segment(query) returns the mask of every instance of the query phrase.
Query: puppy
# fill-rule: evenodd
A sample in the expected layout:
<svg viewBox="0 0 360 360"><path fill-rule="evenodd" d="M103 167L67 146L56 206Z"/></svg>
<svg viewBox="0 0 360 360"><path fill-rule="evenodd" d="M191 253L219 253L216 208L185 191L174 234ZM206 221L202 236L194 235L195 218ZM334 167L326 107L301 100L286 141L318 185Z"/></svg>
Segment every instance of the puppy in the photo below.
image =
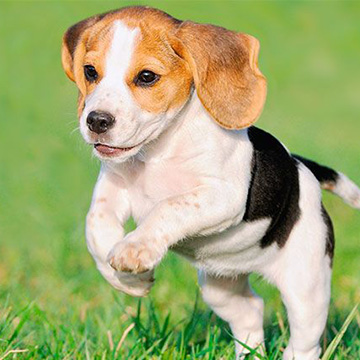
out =
<svg viewBox="0 0 360 360"><path fill-rule="evenodd" d="M102 275L115 288L135 296L145 296L153 284L153 272L169 249L184 256L198 269L203 298L217 315L229 323L235 338L253 348L264 351L263 300L254 294L248 283L249 273L256 272L278 287L287 310L291 336L283 355L283 359L314 360L320 356L319 340L325 326L330 296L330 284L334 239L331 221L321 202L321 186L340 196L354 207L360 208L360 189L344 175L290 153L276 138L252 125L260 115L266 98L266 80L258 68L259 43L254 37L215 26L177 20L162 11L146 7L127 7L81 21L68 29L63 38L62 61L65 73L79 88L78 109L81 134L102 163L86 225L87 245ZM135 220L138 228L125 236L123 227L130 214ZM246 350L237 341L236 348L237 359L246 355Z"/></svg>

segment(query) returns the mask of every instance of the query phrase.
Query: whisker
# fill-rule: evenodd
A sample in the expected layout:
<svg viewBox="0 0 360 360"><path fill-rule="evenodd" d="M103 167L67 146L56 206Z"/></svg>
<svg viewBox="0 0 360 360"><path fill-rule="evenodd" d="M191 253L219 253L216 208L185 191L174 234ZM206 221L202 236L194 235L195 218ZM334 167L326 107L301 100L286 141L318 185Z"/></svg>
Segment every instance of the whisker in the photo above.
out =
<svg viewBox="0 0 360 360"><path fill-rule="evenodd" d="M70 136L72 136L75 132L80 131L80 127L78 125L77 127L73 129L70 133Z"/></svg>

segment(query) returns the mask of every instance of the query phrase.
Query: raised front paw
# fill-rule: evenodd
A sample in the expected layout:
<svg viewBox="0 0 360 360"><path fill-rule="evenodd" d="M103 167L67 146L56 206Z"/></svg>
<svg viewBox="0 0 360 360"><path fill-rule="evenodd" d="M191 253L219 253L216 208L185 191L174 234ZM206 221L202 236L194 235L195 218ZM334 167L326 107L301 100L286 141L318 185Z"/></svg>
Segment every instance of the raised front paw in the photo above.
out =
<svg viewBox="0 0 360 360"><path fill-rule="evenodd" d="M108 260L111 266L117 271L126 272L137 274L152 270L160 261L163 255L156 244L149 239L145 242L144 240L133 241L125 239L117 243L109 253Z"/></svg>

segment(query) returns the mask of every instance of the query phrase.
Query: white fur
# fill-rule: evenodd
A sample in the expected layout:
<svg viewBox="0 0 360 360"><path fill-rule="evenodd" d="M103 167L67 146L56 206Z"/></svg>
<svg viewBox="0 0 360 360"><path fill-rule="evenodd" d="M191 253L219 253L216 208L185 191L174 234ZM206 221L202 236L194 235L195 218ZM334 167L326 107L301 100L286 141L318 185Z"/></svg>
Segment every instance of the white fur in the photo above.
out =
<svg viewBox="0 0 360 360"><path fill-rule="evenodd" d="M136 275L115 271L109 264L107 260L107 256L115 244L123 238L124 234L123 225L130 215L130 205L128 193L122 184L121 179L110 173L102 169L99 176L94 192L90 210L87 216L86 229L87 246L95 261L100 272L111 285L117 289L127 293L133 296L143 296L148 293L152 285L153 271L148 272L140 275Z"/></svg>
<svg viewBox="0 0 360 360"><path fill-rule="evenodd" d="M167 131L163 133L155 145L147 150L141 160L136 159L125 166L112 165L110 169L122 177L129 193L132 210L132 214L139 226L134 232L126 236L124 241L131 242L151 240L151 251L154 255L153 266L157 264L169 248L183 239L198 235L207 235L219 233L239 223L244 214L250 177L252 146L248 139L246 130L233 133L225 130L216 125L206 112L195 94L177 120ZM110 258L117 257L124 252L122 243L113 249ZM221 151L218 150L221 143Z"/></svg>
<svg viewBox="0 0 360 360"><path fill-rule="evenodd" d="M262 265L266 263L278 252L277 245L271 246L265 249L259 248L259 241L264 235L270 223L270 219L263 219L250 223L242 222L237 226L232 227L225 230L219 234L211 235L194 239L190 239L179 243L173 250L183 255L193 263L198 268L204 271L208 274L232 277L236 277L240 273L247 273L258 270Z"/></svg>
<svg viewBox="0 0 360 360"><path fill-rule="evenodd" d="M314 360L319 358L320 352L319 340L325 327L330 296L331 267L329 257L325 256L325 242L327 230L321 214L321 194L318 182L311 172L304 165L300 164L299 169L300 197L299 204L301 212L300 218L294 227L283 249L260 272L271 282L277 286L280 291L288 313L291 335L289 344L284 353L284 360L300 359L305 360Z"/></svg>
<svg viewBox="0 0 360 360"><path fill-rule="evenodd" d="M108 142L121 143L128 146L133 145L137 142L130 142L136 131L136 125L132 125L132 118L138 113L138 107L132 99L130 92L125 83L125 75L131 63L131 58L139 32L139 29L130 29L124 25L119 21L115 21L112 27L113 37L109 50L106 56L104 74L102 79L93 92L88 95L85 100L85 108L80 119L80 129L86 141L91 142L91 133L88 128L86 122L88 114L92 111L106 111L113 115L116 119L116 129L117 135L113 134L113 139Z"/></svg>
<svg viewBox="0 0 360 360"><path fill-rule="evenodd" d="M119 20L112 25L113 36L110 48L106 56L104 75L102 79L93 92L88 95L85 100L85 107L80 118L80 130L84 138L88 143L93 144L99 142L108 146L123 147L137 147L112 160L118 162L123 162L138 152L141 146L157 138L160 133L168 126L170 121L174 118L174 111L169 111L164 113L156 114L142 110L134 100L130 90L126 83L126 76L130 68L134 51L141 36L139 28L130 29ZM115 118L115 126L104 134L96 135L89 130L86 123L87 116L92 111L104 111L112 114ZM95 149L95 155L105 161L108 159L104 158Z"/></svg>
<svg viewBox="0 0 360 360"><path fill-rule="evenodd" d="M346 202L350 205L356 208L360 209L360 190L358 186L351 180L345 175L341 173L338 173L339 176L337 180L335 186L331 191L340 197Z"/></svg>
<svg viewBox="0 0 360 360"><path fill-rule="evenodd" d="M131 146L145 140L145 144L121 158L104 161L87 220L87 240L89 249L103 275L115 288L137 296L145 295L152 286L152 271L170 248L184 255L201 269L200 282L205 300L219 316L229 322L235 337L253 347L263 345L263 331L262 327L263 301L252 293L247 281L247 274L254 271L260 273L279 287L289 314L291 336L289 345L284 354L284 359L317 360L319 356L319 338L324 327L330 290L330 272L329 259L325 255L326 228L321 217L319 184L309 170L300 165L300 203L301 215L283 249L274 244L262 250L258 244L270 224L270 218L248 223L243 221L251 175L253 148L246 131L227 131L218 126L206 112L195 93L191 95L189 101L174 112L154 115L141 110L134 101L125 83L125 78L139 34L138 30L130 30L117 20L114 25L114 38L106 63L106 75L92 95L86 99L86 106L81 119L82 132L86 141L91 142L84 124L88 113L93 110L109 111L116 116L116 126L101 137L102 142L118 147ZM123 225L131 213L138 225L137 229L124 237ZM148 271L143 274L130 274L119 271L125 269L136 272L141 268ZM246 351L238 343L236 349L238 357Z"/></svg>
<svg viewBox="0 0 360 360"><path fill-rule="evenodd" d="M234 337L262 354L265 352L264 343L263 321L264 303L262 299L254 294L250 287L247 274L239 275L236 279L218 278L200 271L199 274L199 282L204 300L213 310L218 316L229 323ZM249 351L241 345L241 343L236 341L235 344L237 359L244 358Z"/></svg>

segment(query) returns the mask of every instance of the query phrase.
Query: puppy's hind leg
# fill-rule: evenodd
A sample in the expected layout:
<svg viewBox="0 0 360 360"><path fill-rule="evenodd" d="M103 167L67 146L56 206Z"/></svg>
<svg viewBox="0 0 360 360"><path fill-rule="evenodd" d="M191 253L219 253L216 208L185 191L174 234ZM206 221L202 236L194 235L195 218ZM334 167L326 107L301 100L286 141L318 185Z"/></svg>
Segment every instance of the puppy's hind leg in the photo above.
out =
<svg viewBox="0 0 360 360"><path fill-rule="evenodd" d="M228 322L232 331L233 335L236 339L261 353L264 353L263 311L264 307L263 300L254 294L250 287L248 280L248 275L242 275L235 279L215 277L209 275L203 272L199 272L199 282L204 300L219 317ZM235 342L236 352L236 359L242 359L249 351L242 346L239 342Z"/></svg>
<svg viewBox="0 0 360 360"><path fill-rule="evenodd" d="M327 318L330 296L331 268L329 256L325 254L324 247L321 252L312 250L310 246L302 251L297 246L292 249L289 243L289 248L284 250L289 252L281 264L281 270L274 282L280 291L284 303L287 311L290 328L290 338L289 343L283 354L283 360L318 360L320 355L321 349L319 343L322 334L324 330ZM320 243L321 239L317 239L313 237L312 241Z"/></svg>
<svg viewBox="0 0 360 360"><path fill-rule="evenodd" d="M284 353L284 360L318 360L321 352L319 341L325 327L328 311L330 295L330 268L328 264L324 264L323 273L318 275L317 282L299 278L300 274L295 275L295 273L287 275L288 280L279 286L285 306L286 306L290 328L290 338L289 343ZM292 280L288 278L293 277Z"/></svg>

